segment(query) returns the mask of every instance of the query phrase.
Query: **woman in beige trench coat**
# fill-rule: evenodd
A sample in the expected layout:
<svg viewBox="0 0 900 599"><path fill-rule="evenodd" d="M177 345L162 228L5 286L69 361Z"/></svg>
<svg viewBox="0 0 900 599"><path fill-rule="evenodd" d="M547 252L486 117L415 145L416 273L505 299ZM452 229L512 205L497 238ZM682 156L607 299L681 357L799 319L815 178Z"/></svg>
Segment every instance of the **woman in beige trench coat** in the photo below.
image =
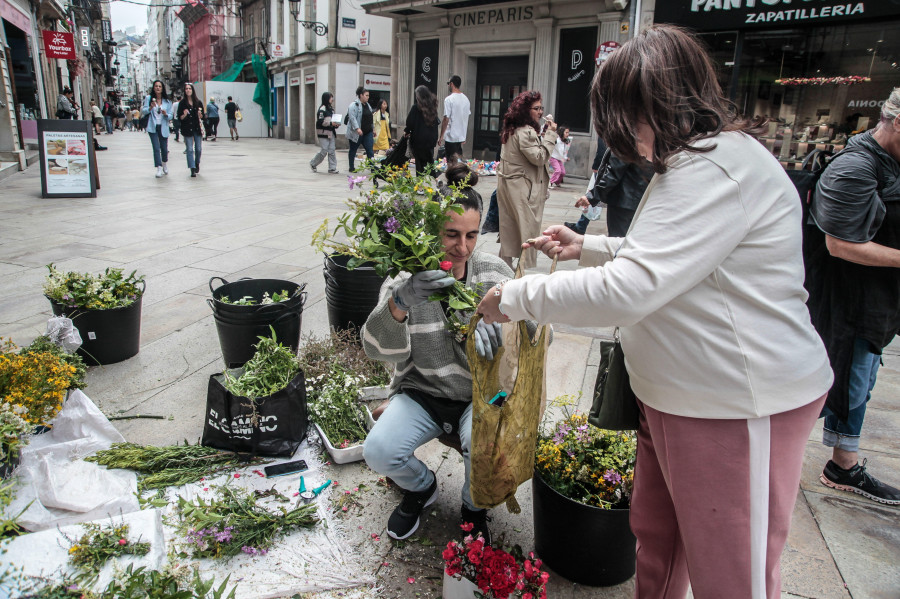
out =
<svg viewBox="0 0 900 599"><path fill-rule="evenodd" d="M502 143L497 192L501 249L500 256L511 266L513 258L522 255L522 242L540 235L544 207L548 196L550 174L548 164L557 139L556 125L550 116L546 116L547 128L543 136L539 136L539 122L543 114L543 105L541 95L538 91L525 91L515 98L506 113L501 136ZM522 259L522 267L527 268L534 267L536 262L536 250L528 249Z"/></svg>

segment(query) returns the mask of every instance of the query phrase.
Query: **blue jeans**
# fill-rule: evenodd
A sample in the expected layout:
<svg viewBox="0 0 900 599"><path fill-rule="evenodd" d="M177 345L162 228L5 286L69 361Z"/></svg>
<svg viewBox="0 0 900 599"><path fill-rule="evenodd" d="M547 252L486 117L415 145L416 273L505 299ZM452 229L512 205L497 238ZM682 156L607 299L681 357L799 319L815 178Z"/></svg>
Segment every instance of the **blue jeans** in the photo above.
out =
<svg viewBox="0 0 900 599"><path fill-rule="evenodd" d="M187 163L189 168L192 169L198 167L201 155L202 136L198 133L193 135L184 135L184 141L187 153Z"/></svg>
<svg viewBox="0 0 900 599"><path fill-rule="evenodd" d="M349 168L351 172L355 170L355 159L358 148L362 145L368 159L374 158L374 152L373 148L374 144L374 137L372 132L363 135L361 135L356 142L350 141L349 154Z"/></svg>
<svg viewBox="0 0 900 599"><path fill-rule="evenodd" d="M159 167L168 162L168 137L160 134L159 129L155 130L157 131L147 133L149 134L153 150L154 160L154 166Z"/></svg>
<svg viewBox="0 0 900 599"><path fill-rule="evenodd" d="M826 407L821 411L825 418L823 436L823 444L828 447L836 448L850 452L858 452L861 432L867 405L876 381L877 373L881 363L881 355L872 353L868 342L858 337L854 342L849 381L849 412L847 421L841 420Z"/></svg>
<svg viewBox="0 0 900 599"><path fill-rule="evenodd" d="M105 125L107 132L107 133L112 134L113 132L113 120L112 116L105 116Z"/></svg>
<svg viewBox="0 0 900 599"><path fill-rule="evenodd" d="M384 476L389 477L404 490L418 492L427 490L433 479L428 467L413 454L416 448L440 436L443 432L424 408L406 394L400 393L392 397L391 401L364 442L364 457L368 467ZM472 408L471 403L460 418L459 431L463 453L465 476L461 494L463 504L470 510L481 510L472 504L469 488Z"/></svg>

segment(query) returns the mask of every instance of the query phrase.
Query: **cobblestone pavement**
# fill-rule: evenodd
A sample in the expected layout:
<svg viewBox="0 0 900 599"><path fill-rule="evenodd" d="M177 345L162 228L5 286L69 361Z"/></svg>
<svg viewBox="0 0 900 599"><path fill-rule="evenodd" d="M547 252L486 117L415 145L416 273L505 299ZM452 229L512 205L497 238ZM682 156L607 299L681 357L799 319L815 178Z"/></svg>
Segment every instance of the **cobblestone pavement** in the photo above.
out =
<svg viewBox="0 0 900 599"><path fill-rule="evenodd" d="M87 393L107 414L160 413L172 419L117 421L117 426L130 442L165 444L200 438L208 377L223 367L213 319L205 301L211 276L276 278L308 283L309 298L303 314L303 334L324 335L328 326L321 257L310 245L311 235L324 219L342 213L344 199L356 194L348 190L346 174L312 173L307 163L318 148L281 140L249 139L204 142L200 176L190 179L182 144L170 141L169 176L155 179L149 140L144 134L121 132L99 138L110 149L98 155L101 183L97 199L41 199L38 166L0 181L0 334L23 345L42 332L51 310L40 290L48 262L66 270L99 271L110 265L146 274L148 287L144 298L141 353L124 363L91 369ZM784 597L893 599L900 595L900 511L827 489L816 480L829 454L820 444L821 422L810 436L793 524L782 566ZM441 592L441 550L456 534L463 469L459 455L434 441L420 450L420 455L439 475L441 494L414 537L405 543L392 543L384 532L387 516L401 495L394 489L378 484L377 477L361 463L333 467L332 477L345 487L366 483L361 509L351 511L346 521L356 548L372 567L384 597L439 597ZM900 363L896 347L889 347L868 413L862 448L872 472L886 481L900 485ZM598 361L596 340L609 330L558 328L550 357L548 393L552 396L585 392L592 386ZM528 550L533 547L530 484L519 489L522 514L509 514L503 507L492 510L492 531ZM581 587L552 575L550 598L632 597L633 581L606 589ZM586 182L571 178L562 189L552 191L544 218L547 224L578 218L572 203ZM495 185L495 178L484 177L477 187L487 201ZM483 250L497 252L496 235L484 235L478 243ZM339 151L339 169L347 171L346 151ZM549 261L541 260L537 270L548 271Z"/></svg>

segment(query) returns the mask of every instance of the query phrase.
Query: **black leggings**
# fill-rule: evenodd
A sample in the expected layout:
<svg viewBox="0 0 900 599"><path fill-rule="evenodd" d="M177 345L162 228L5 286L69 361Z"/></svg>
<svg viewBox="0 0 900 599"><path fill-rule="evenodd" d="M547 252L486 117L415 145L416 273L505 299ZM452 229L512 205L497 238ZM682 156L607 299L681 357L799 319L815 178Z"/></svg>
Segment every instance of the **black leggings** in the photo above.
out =
<svg viewBox="0 0 900 599"><path fill-rule="evenodd" d="M209 130L207 133L213 137L217 137L217 128L220 121L220 117L208 117L209 126Z"/></svg>
<svg viewBox="0 0 900 599"><path fill-rule="evenodd" d="M418 148L413 146L412 151L416 167L416 175L418 176L424 174L426 168L433 168L432 163L434 159L434 148Z"/></svg>

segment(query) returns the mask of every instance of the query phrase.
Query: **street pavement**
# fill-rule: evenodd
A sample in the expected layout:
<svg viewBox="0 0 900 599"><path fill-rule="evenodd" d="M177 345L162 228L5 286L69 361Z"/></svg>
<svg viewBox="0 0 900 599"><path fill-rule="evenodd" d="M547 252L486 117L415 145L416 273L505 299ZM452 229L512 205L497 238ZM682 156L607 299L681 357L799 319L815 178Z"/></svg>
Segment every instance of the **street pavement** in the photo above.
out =
<svg viewBox="0 0 900 599"><path fill-rule="evenodd" d="M224 367L213 320L206 302L209 278L275 278L307 283L309 295L303 314L303 334L322 336L328 329L321 256L310 245L311 236L325 218L336 218L356 192L348 190L346 150L338 152L340 174L312 173L307 163L319 148L282 140L248 139L204 142L200 176L190 179L182 144L170 139L169 176L155 179L150 144L145 133L116 132L99 138L110 150L98 154L101 188L96 199L41 199L38 165L0 181L0 334L24 346L43 331L51 307L40 291L48 262L64 270L99 272L110 265L147 275L140 354L125 362L89 370L87 393L107 415L158 414L166 420L120 420L115 424L129 441L156 445L199 441L209 375ZM809 438L793 523L782 563L784 597L884 599L900 598L900 510L825 488L817 479L830 452L821 445L821 420ZM463 470L460 455L434 441L418 452L439 477L441 497L427 512L421 529L406 543L393 543L384 532L387 517L401 496L396 489L379 484L377 476L360 463L332 467L331 476L345 488L366 484L361 508L350 511L345 522L354 546L377 577L381 597L440 597L443 546L462 535L457 526ZM861 450L872 474L900 486L900 351L896 345L888 348L867 415ZM548 366L548 397L582 394L578 406L586 410L597 368L599 339L610 335L610 330L557 327ZM492 510L491 531L528 551L534 547L529 483L519 488L520 515L509 514L503 506ZM633 596L633 580L612 588L581 587L551 574L550 598L624 598ZM545 212L546 225L576 219L580 212L571 205L585 185L584 179L568 179L563 189L553 190ZM477 188L487 202L496 180L484 176ZM481 235L480 249L497 252L496 234ZM548 272L550 261L540 258L537 271ZM715 472L696 484L715 485ZM573 263L560 263L562 269L577 268ZM599 222L590 231L604 232Z"/></svg>

